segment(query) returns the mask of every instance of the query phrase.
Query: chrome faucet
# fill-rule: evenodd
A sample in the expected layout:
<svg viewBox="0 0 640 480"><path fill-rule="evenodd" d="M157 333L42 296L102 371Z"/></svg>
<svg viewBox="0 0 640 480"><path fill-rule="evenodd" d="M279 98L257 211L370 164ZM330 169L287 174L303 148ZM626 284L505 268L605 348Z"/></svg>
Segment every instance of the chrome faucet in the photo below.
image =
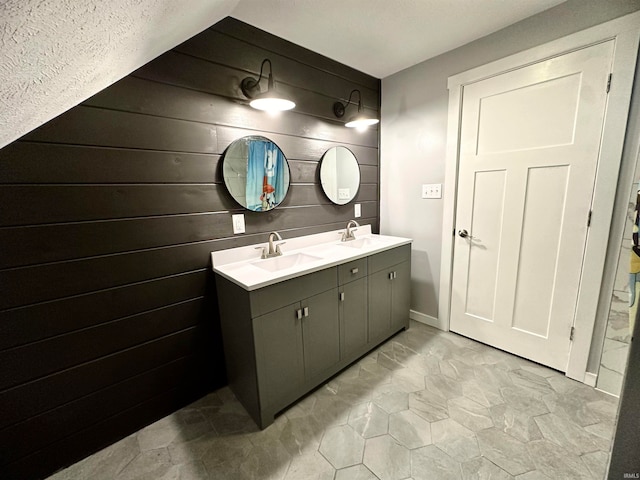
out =
<svg viewBox="0 0 640 480"><path fill-rule="evenodd" d="M345 232L338 232L342 234L341 242L342 241L343 242L355 240L356 238L353 232L357 230L357 228L357 227L361 226L354 220L350 220L347 224ZM356 228L352 228L354 225Z"/></svg>
<svg viewBox="0 0 640 480"><path fill-rule="evenodd" d="M274 245L274 239L277 238L277 240L282 240L281 235L277 232L269 232L268 242L268 246L262 247L256 247L256 249L262 249L261 259L264 259L279 256L283 255L282 254L280 246L287 242L282 242Z"/></svg>

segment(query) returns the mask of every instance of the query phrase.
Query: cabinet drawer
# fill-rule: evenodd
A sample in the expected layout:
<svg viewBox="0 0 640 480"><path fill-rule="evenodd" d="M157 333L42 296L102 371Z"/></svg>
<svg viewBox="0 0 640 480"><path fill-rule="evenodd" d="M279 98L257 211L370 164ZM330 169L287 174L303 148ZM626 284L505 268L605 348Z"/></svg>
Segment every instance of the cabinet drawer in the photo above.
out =
<svg viewBox="0 0 640 480"><path fill-rule="evenodd" d="M367 258L362 258L338 266L338 281L340 285L365 277L367 274Z"/></svg>
<svg viewBox="0 0 640 480"><path fill-rule="evenodd" d="M382 270L394 265L410 260L411 252L411 245L407 244L399 247L376 254L368 257L368 266L369 274Z"/></svg>
<svg viewBox="0 0 640 480"><path fill-rule="evenodd" d="M327 291L337 286L337 267L333 267L327 269L301 276L253 291L250 295L252 316L262 315L305 298Z"/></svg>

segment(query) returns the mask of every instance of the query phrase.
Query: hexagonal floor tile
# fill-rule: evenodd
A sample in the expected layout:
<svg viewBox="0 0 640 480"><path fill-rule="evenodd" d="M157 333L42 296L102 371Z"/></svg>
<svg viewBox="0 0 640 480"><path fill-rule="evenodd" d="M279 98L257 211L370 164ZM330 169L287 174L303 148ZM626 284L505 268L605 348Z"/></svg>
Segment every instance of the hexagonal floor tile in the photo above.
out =
<svg viewBox="0 0 640 480"><path fill-rule="evenodd" d="M361 464L353 466L342 469L337 471L336 475L335 480L379 480L368 468Z"/></svg>
<svg viewBox="0 0 640 480"><path fill-rule="evenodd" d="M319 450L330 463L337 469L338 469L361 463L364 449L365 442L363 438L359 435L348 425L329 428L325 433L320 445Z"/></svg>
<svg viewBox="0 0 640 480"><path fill-rule="evenodd" d="M448 408L450 417L469 429L473 431L477 431L495 426L490 416L489 409L472 400L465 397L459 397L448 401Z"/></svg>
<svg viewBox="0 0 640 480"><path fill-rule="evenodd" d="M408 448L412 449L428 445L432 443L430 423L410 410L406 410L389 415L389 434L391 435L403 445Z"/></svg>
<svg viewBox="0 0 640 480"><path fill-rule="evenodd" d="M492 462L512 475L518 475L535 469L535 465L524 444L513 437L495 428L483 430L477 433L478 442L483 456L487 457Z"/></svg>
<svg viewBox="0 0 640 480"><path fill-rule="evenodd" d="M348 424L359 434L364 438L369 438L387 433L388 430L389 416L385 411L374 403L369 402L354 406L350 412Z"/></svg>
<svg viewBox="0 0 640 480"><path fill-rule="evenodd" d="M480 452L475 434L470 430L451 419L445 419L431 424L432 438L432 442L439 448L455 459L462 461L470 459L479 456Z"/></svg>
<svg viewBox="0 0 640 480"><path fill-rule="evenodd" d="M410 476L410 452L389 435L384 435L366 440L364 456L364 464L368 468L381 480L400 480L405 479Z"/></svg>
<svg viewBox="0 0 640 480"><path fill-rule="evenodd" d="M471 480L472 479L510 480L513 480L512 476L482 456L462 463L462 478Z"/></svg>
<svg viewBox="0 0 640 480"><path fill-rule="evenodd" d="M460 463L452 458L434 445L430 445L411 451L411 475L416 480L430 480L434 479L443 480L459 480L461 477L461 468Z"/></svg>

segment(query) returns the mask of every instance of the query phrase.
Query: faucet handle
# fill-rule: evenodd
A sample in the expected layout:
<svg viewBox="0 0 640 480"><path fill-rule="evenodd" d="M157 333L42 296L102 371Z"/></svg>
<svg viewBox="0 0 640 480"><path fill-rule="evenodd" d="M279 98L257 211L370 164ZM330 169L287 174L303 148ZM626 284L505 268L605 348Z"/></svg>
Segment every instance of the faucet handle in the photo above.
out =
<svg viewBox="0 0 640 480"><path fill-rule="evenodd" d="M267 258L267 247L265 246L257 246L259 247L254 247L254 249L259 250L261 250L261 258L263 259Z"/></svg>
<svg viewBox="0 0 640 480"><path fill-rule="evenodd" d="M282 255L282 253L280 247L280 246L285 244L286 242L287 241L283 241L283 242L276 244L276 254L278 255Z"/></svg>

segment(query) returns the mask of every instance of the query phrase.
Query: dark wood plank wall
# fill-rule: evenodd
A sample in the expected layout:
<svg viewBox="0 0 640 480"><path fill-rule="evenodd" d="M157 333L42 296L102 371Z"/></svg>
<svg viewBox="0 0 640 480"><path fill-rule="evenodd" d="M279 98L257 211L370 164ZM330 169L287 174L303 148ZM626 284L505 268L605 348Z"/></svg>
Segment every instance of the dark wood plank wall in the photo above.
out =
<svg viewBox="0 0 640 480"><path fill-rule="evenodd" d="M379 112L380 82L376 79L235 20L228 18L169 52L81 104L0 151L0 473L0 478L40 478L85 456L225 384L215 289L210 268L210 251L265 241L267 232L277 230L286 238L341 228L353 215L353 205L332 206L319 187L318 159L332 145L346 145L359 159L363 182L356 201L362 204L362 222L378 227L378 131L354 132L333 118L332 105L338 98L344 101L354 87L361 90L366 109ZM238 207L221 184L219 158L234 139L255 133L275 140L290 161L292 186L284 204L270 213L252 213ZM257 74L263 58L272 60L277 87L295 98L298 108L275 117L250 109L239 88L241 78ZM245 213L247 234L233 236L231 217L235 213Z"/></svg>

